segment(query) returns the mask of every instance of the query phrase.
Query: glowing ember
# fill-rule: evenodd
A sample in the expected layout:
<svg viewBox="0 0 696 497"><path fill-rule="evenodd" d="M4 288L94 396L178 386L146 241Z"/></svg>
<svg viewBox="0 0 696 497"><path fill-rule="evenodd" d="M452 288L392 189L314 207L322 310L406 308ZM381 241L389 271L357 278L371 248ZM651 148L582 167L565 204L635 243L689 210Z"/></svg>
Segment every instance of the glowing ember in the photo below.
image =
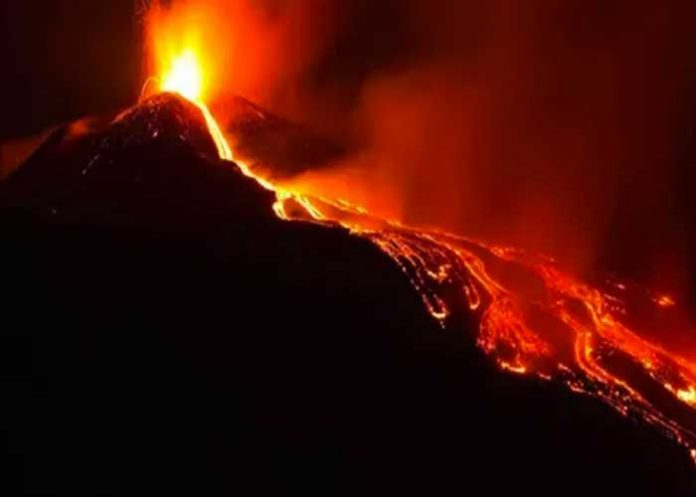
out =
<svg viewBox="0 0 696 497"><path fill-rule="evenodd" d="M672 307L676 305L675 301L669 296L665 295L655 298L655 302L661 307L665 308Z"/></svg>
<svg viewBox="0 0 696 497"><path fill-rule="evenodd" d="M254 175L246 164L236 161L243 173L256 179L264 188L275 191L277 200L273 208L281 219L307 221L348 230L371 241L399 265L420 294L429 313L445 327L450 316L464 306L479 316L481 324L475 341L505 371L565 384L569 389L599 398L624 415L638 416L661 429L696 455L696 365L645 339L626 322L630 313L621 296L629 289L625 283L613 283L609 289L589 285L561 271L552 260L509 248L496 247L443 233L415 229L371 216L365 209L327 195L320 198L273 184L265 179ZM157 59L169 61L161 67L160 90L175 92L192 101L201 109L222 159L233 160L231 148L204 102L206 76L196 44L186 45L169 58L169 47L183 45L159 39L156 47L168 47ZM647 297L646 302L665 311L676 304L670 296Z"/></svg>

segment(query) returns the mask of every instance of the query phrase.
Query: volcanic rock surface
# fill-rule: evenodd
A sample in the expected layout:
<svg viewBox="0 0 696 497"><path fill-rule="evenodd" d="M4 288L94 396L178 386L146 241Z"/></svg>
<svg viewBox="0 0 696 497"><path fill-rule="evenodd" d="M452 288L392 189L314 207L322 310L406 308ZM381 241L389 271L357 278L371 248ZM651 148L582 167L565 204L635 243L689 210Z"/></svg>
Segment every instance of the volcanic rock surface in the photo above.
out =
<svg viewBox="0 0 696 497"><path fill-rule="evenodd" d="M426 312L419 297L395 264L372 244L341 230L277 219L272 210L273 194L219 159L197 108L171 95L162 94L112 120L75 124L58 129L21 169L0 185L0 225L3 233L2 394L1 426L7 437L2 495L505 495L694 495L694 466L683 449L653 429L626 419L598 402L548 385L500 373L481 356L468 336L442 330ZM473 327L465 313L452 318Z"/></svg>

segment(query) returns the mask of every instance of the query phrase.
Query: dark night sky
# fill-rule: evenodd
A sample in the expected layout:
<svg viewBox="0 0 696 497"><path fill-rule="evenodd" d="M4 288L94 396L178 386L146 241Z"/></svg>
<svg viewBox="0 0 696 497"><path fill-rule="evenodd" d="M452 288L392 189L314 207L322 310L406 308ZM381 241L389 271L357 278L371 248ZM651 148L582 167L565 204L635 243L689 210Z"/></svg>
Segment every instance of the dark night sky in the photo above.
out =
<svg viewBox="0 0 696 497"><path fill-rule="evenodd" d="M8 0L0 3L0 55L3 85L0 105L3 115L0 121L0 138L16 137L39 131L44 127L90 114L114 110L129 104L138 95L143 60L139 43L140 29L135 15L135 0L94 1L90 0Z"/></svg>

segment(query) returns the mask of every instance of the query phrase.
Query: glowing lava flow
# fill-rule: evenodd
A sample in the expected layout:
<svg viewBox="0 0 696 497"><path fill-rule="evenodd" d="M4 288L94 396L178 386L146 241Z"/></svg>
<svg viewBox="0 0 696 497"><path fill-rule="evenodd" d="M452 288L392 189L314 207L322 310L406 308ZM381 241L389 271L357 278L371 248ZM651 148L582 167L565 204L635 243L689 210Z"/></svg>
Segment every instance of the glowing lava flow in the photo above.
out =
<svg viewBox="0 0 696 497"><path fill-rule="evenodd" d="M607 403L626 416L637 417L657 427L689 450L691 456L696 460L696 365L643 338L626 323L631 313L625 301L637 302L642 308L651 307L658 315L676 303L669 297L653 297L643 290L607 281L602 288L589 285L561 271L551 259L527 254L516 249L496 247L444 233L415 229L371 217L362 209L314 198L296 198L284 193L286 199L281 213L284 218L307 220L342 227L370 240L398 264L418 291L431 315L447 328L449 316L464 308L479 315L480 325L476 339L477 345L505 371L562 383L575 392L591 395Z"/></svg>
<svg viewBox="0 0 696 497"><path fill-rule="evenodd" d="M448 326L448 318L463 307L479 315L481 325L475 339L480 348L495 360L502 369L548 381L561 382L574 391L592 395L604 401L626 416L636 416L656 426L690 450L692 457L696 458L696 365L644 339L624 321L628 311L621 297L627 285L615 284L602 289L588 285L560 271L551 260L442 233L414 229L370 216L365 210L340 202L304 195L275 185L253 174L248 166L238 161L238 165L244 174L257 180L263 187L276 193L275 211L282 219L314 222L349 230L353 234L369 239L400 266L420 294L430 314L444 326ZM195 52L187 50L173 60L160 85L160 90L179 93L200 108L222 159L233 161L233 153L220 128L203 101L203 74ZM675 304L670 297L646 298L649 304L664 312Z"/></svg>

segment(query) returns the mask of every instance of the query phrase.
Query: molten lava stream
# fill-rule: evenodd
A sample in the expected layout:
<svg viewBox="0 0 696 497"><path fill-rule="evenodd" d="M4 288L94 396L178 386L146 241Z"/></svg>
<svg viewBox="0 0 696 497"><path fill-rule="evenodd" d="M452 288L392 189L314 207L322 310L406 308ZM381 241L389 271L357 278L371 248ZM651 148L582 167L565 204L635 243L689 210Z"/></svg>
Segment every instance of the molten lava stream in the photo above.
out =
<svg viewBox="0 0 696 497"><path fill-rule="evenodd" d="M624 323L622 317L627 311L621 299L609 291L588 285L559 270L553 261L508 248L495 247L443 233L414 229L370 215L363 209L331 200L330 194L319 198L283 188L255 175L244 162L236 161L242 172L276 194L275 212L283 219L314 222L349 231L371 241L398 264L420 294L429 313L445 327L452 310L464 304L481 319L476 344L504 370L544 380L561 382L572 390L599 398L624 415L636 416L656 426L689 449L692 457L696 458L696 365L645 339ZM234 155L220 128L204 102L204 80L199 58L194 50L185 50L170 60L159 85L161 91L176 92L196 104L203 114L221 159L233 162ZM674 303L669 297L661 297L653 303L660 308L671 308Z"/></svg>

